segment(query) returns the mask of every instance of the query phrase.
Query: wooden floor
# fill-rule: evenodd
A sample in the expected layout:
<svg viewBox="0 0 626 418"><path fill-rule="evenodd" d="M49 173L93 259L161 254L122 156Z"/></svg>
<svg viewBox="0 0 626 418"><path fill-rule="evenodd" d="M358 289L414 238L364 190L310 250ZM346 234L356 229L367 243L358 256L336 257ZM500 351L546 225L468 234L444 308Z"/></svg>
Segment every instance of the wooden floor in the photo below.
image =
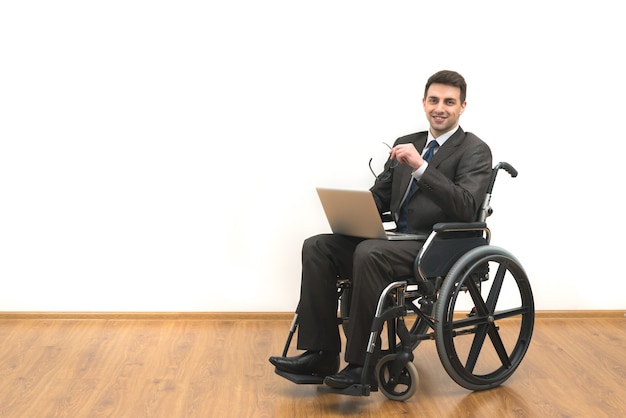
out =
<svg viewBox="0 0 626 418"><path fill-rule="evenodd" d="M227 319L116 318L100 319L22 318L0 317L0 417L311 417L356 416L363 417L398 416L421 417L626 417L626 318L576 318L562 319L538 318L529 351L519 369L503 386L485 392L470 392L455 384L441 366L433 340L424 342L415 351L415 363L420 375L419 391L406 402L390 401L379 392L365 398L318 393L315 386L294 384L276 375L266 359L282 351L290 321L283 319Z"/></svg>

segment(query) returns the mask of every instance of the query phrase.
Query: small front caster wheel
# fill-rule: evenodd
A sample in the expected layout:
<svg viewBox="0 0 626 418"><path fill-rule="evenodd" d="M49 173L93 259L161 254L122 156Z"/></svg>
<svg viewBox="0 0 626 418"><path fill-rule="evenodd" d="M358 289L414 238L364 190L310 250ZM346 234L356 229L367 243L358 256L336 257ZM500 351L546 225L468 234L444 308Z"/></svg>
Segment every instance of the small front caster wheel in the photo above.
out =
<svg viewBox="0 0 626 418"><path fill-rule="evenodd" d="M417 390L419 382L419 377L416 366L410 361L404 364L396 364L396 354L390 354L385 356L377 363L375 372L377 377L379 390L389 399L397 401L404 401L410 398Z"/></svg>

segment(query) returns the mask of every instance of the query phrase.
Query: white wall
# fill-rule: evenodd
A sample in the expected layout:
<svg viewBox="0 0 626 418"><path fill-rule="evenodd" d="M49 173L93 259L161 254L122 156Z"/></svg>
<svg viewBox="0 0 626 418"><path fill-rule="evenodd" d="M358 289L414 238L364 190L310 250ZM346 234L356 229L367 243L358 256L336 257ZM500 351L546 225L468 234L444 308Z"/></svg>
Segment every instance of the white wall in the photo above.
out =
<svg viewBox="0 0 626 418"><path fill-rule="evenodd" d="M439 69L457 69L468 81L468 106L460 124L490 143L496 161L509 161L521 174L514 180L501 171L493 196L492 242L516 254L531 277L537 309L626 309L626 274L621 266L624 229L621 209L625 100L623 42L626 37L619 1L551 2L450 1L446 2L317 0L153 1L4 1L0 8L0 311L292 311L296 306L299 287L301 241L307 236L329 230L313 187L318 186L369 188L373 179L366 165L370 157L382 163L385 141L427 127L420 100L427 77Z"/></svg>

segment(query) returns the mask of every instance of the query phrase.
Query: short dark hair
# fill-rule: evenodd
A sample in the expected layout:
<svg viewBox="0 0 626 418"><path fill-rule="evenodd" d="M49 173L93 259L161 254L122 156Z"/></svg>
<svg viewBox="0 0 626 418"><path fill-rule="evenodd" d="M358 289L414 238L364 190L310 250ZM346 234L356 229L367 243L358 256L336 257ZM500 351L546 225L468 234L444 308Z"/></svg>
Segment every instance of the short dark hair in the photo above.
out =
<svg viewBox="0 0 626 418"><path fill-rule="evenodd" d="M460 99L461 103L465 102L467 86L464 78L458 73L454 71L447 70L443 70L434 74L429 78L425 87L424 94L424 98L428 97L427 96L429 87L433 84L441 84L460 88Z"/></svg>

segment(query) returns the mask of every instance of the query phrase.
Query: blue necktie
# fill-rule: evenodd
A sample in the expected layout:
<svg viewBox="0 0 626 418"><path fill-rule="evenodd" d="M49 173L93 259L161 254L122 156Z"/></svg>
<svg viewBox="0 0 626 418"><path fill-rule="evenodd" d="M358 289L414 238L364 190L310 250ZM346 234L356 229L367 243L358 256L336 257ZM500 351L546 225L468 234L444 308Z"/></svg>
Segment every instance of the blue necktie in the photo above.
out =
<svg viewBox="0 0 626 418"><path fill-rule="evenodd" d="M404 201L402 203L399 213L398 221L396 223L396 228L398 232L407 232L407 209L408 203L410 199L417 189L417 182L412 178L410 182L409 190ZM425 153L424 152L423 158L426 162L430 162L435 152L439 145L437 141L433 140L428 146Z"/></svg>
<svg viewBox="0 0 626 418"><path fill-rule="evenodd" d="M435 152L439 145L437 141L433 140L428 146L423 158L426 162L430 162Z"/></svg>

